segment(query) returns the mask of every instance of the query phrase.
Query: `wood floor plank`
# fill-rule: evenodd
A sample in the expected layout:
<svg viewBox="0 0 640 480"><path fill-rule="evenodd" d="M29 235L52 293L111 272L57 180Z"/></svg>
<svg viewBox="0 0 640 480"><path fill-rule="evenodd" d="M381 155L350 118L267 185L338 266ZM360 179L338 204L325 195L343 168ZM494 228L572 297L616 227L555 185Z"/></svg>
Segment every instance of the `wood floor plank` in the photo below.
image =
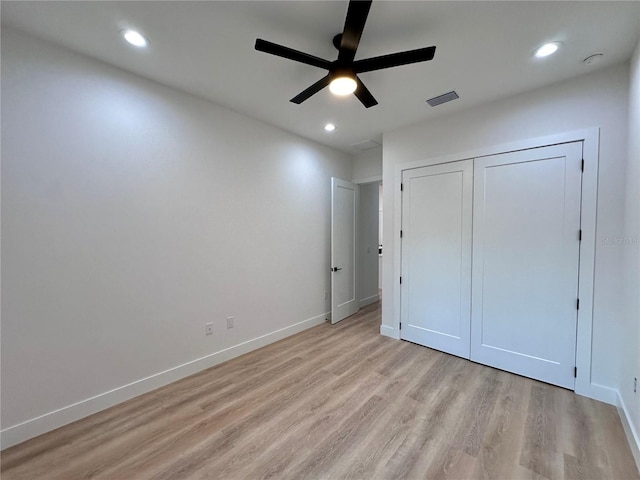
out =
<svg viewBox="0 0 640 480"><path fill-rule="evenodd" d="M525 424L520 420L526 417L530 382L525 378L504 372L500 372L498 377L502 384L502 388L499 394L492 417L487 427L487 433L478 457L479 461L478 478L488 479L513 478L517 477L519 468L519 459L522 443Z"/></svg>
<svg viewBox="0 0 640 480"><path fill-rule="evenodd" d="M529 406L525 426L523 447L520 457L520 465L546 478L553 480L563 477L563 459L557 447L557 427L560 423L560 416L558 412L555 397L556 388L549 385L536 383L531 385L531 391L529 399Z"/></svg>
<svg viewBox="0 0 640 480"><path fill-rule="evenodd" d="M607 464L606 445L600 445L598 421L592 409L593 400L575 395L569 391L559 390L560 399L564 404L562 409L570 414L562 416L561 422L564 448L563 447L565 470L565 477L570 478L584 478L586 472L598 472L598 477L604 480L616 480L611 477Z"/></svg>
<svg viewBox="0 0 640 480"><path fill-rule="evenodd" d="M76 480L219 479L435 479L640 480L616 408L559 388L480 365L407 342L380 337L380 305L374 304L336 325L323 324L211 368L1 452L0 471L3 480L32 479Z"/></svg>
<svg viewBox="0 0 640 480"><path fill-rule="evenodd" d="M490 378L486 378L482 383L477 390L470 403L465 409L466 413L462 418L458 432L458 437L454 440L453 445L468 455L475 458L477 457L485 436L488 424L496 402L501 385L500 381Z"/></svg>
<svg viewBox="0 0 640 480"><path fill-rule="evenodd" d="M423 478L428 479L458 479L473 478L477 475L478 465L477 459L457 448L453 446L447 446L438 450L436 455L437 460L431 463L431 466L427 470Z"/></svg>
<svg viewBox="0 0 640 480"><path fill-rule="evenodd" d="M294 409L286 408L276 414L268 421L258 427L246 438L242 442L242 449L233 450L226 456L220 456L214 461L209 463L206 468L196 474L193 478L208 478L210 469L214 469L221 478L243 478L250 473L263 457L270 466L279 461L279 452L285 453L289 452L294 453L300 448L299 444L284 445L286 439L298 440L311 427L315 417L323 412L329 412L339 407L341 398L335 395L330 384L313 391L309 395L302 398L300 404ZM381 384L381 378L376 375L370 375L370 379L352 386L352 394L359 390L367 392L373 390L373 386ZM268 470L267 466L260 470Z"/></svg>
<svg viewBox="0 0 640 480"><path fill-rule="evenodd" d="M466 465L463 470L467 470L472 464L475 471L478 466L478 461L470 462L469 458L477 459L501 386L501 382L495 378L496 371L488 371L475 380L476 387L466 391L467 395L461 395L461 403L458 409L459 415L458 421L437 438L439 449L435 459L427 465L426 478L451 478L452 473L461 471L458 462L462 461Z"/></svg>
<svg viewBox="0 0 640 480"><path fill-rule="evenodd" d="M360 442L357 449L349 448L341 460L332 466L332 470L338 478L356 479L377 478L376 472L378 465L389 460L409 433L414 423L422 420L420 416L421 404L406 396L402 396L394 399L393 403L379 419L373 427Z"/></svg>
<svg viewBox="0 0 640 480"><path fill-rule="evenodd" d="M431 402L425 407L424 414L409 433L397 450L384 467L382 474L384 478L412 478L420 472L425 472L424 463L430 463L433 458L428 453L433 453L439 437L443 432L450 421L453 426L454 419L458 413L457 409L460 403L461 397L458 391L447 387L437 389L438 393L431 398Z"/></svg>
<svg viewBox="0 0 640 480"><path fill-rule="evenodd" d="M263 423L271 414L273 410L279 410L295 403L296 399L305 394L307 390L314 389L313 387L327 382L331 376L330 372L320 371L313 373L308 379L302 380L296 389L285 390L279 395L260 405L254 405L251 413L238 421L218 430L218 435L206 438L202 441L190 442L188 453L176 461L170 461L165 463L160 470L151 476L154 480L160 480L189 477L195 472L201 469L212 456L222 455L237 446L242 444L243 437L247 436L255 426Z"/></svg>
<svg viewBox="0 0 640 480"><path fill-rule="evenodd" d="M306 457L316 448L317 444L339 429L345 417L348 413L358 409L385 383L384 378L375 372L371 372L357 384L360 388L346 389L340 397L334 394L331 402L323 408L318 409L313 416L301 422L284 437L269 447L242 478L295 478L289 476L290 466L296 463L299 457Z"/></svg>
<svg viewBox="0 0 640 480"><path fill-rule="evenodd" d="M391 404L368 431L366 436L361 441L358 449L351 449L332 469L348 478L375 478L377 465L388 461L417 422L422 422L426 420L426 413L421 404L407 395L420 380L422 371L429 368L437 357L428 349L422 349L412 344L407 344L414 353L413 358L405 358L405 363L402 367L397 369L395 378L402 378L404 385L395 389L393 400ZM388 373L387 365L375 371ZM397 359L393 359L392 363L396 363Z"/></svg>
<svg viewBox="0 0 640 480"><path fill-rule="evenodd" d="M598 440L598 444L605 453L607 460L606 468L603 469L610 478L616 479L633 478L637 478L638 472L634 463L629 445L626 441L626 437L619 417L616 408L610 405L603 405L587 398L591 415L595 419Z"/></svg>
<svg viewBox="0 0 640 480"><path fill-rule="evenodd" d="M145 472L145 476L155 472L150 478L167 470L182 472L186 469L184 456L189 456L194 464L190 468L194 467L202 450L206 449L219 455L234 447L232 441L233 437L226 428L234 426L236 437L241 428L247 428L247 424L253 417L260 415L274 404L286 403L285 396L290 395L300 395L304 390L331 377L328 372L320 371L310 374L304 371L292 376L285 376L283 381L298 388L282 389L280 385L269 385L260 392L268 401L264 402L260 394L246 398L240 398L217 405L207 404L207 408L203 408L200 416L193 419L181 428L163 436L149 453L143 451L109 474L117 477L130 470ZM180 458L176 460L171 452L176 451L182 452Z"/></svg>

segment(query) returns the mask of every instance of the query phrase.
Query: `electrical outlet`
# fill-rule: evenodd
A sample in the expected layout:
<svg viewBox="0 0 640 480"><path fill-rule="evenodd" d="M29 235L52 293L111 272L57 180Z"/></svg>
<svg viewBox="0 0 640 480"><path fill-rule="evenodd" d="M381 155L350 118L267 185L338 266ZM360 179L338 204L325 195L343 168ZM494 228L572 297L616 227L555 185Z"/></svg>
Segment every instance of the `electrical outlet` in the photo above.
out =
<svg viewBox="0 0 640 480"><path fill-rule="evenodd" d="M206 323L205 326L205 335L209 335L213 334L213 323Z"/></svg>
<svg viewBox="0 0 640 480"><path fill-rule="evenodd" d="M327 301L328 301L329 297L329 293L330 292L326 291L324 293L324 300Z"/></svg>
<svg viewBox="0 0 640 480"><path fill-rule="evenodd" d="M633 392L636 393L637 393L637 377L634 377L633 382Z"/></svg>
<svg viewBox="0 0 640 480"><path fill-rule="evenodd" d="M227 318L227 329L229 329L234 328L234 317L232 316L228 317Z"/></svg>

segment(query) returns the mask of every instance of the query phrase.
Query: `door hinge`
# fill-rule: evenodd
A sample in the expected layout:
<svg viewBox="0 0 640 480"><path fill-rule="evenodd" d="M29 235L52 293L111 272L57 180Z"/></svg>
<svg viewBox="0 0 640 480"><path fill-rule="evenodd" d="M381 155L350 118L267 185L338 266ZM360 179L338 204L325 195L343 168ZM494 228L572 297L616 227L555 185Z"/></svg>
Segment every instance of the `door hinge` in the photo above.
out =
<svg viewBox="0 0 640 480"><path fill-rule="evenodd" d="M583 158L581 161L581 171L584 172L584 167L585 163Z"/></svg>
<svg viewBox="0 0 640 480"><path fill-rule="evenodd" d="M399 327L400 331L402 328L402 324L400 321Z"/></svg>
<svg viewBox="0 0 640 480"><path fill-rule="evenodd" d="M576 309L579 310L579 297L576 302Z"/></svg>
<svg viewBox="0 0 640 480"><path fill-rule="evenodd" d="M400 284L402 284L402 277L400 277Z"/></svg>
<svg viewBox="0 0 640 480"><path fill-rule="evenodd" d="M400 238L403 238L403 232L404 231L400 230Z"/></svg>
<svg viewBox="0 0 640 480"><path fill-rule="evenodd" d="M574 378L577 378L577 367L574 367Z"/></svg>
<svg viewBox="0 0 640 480"><path fill-rule="evenodd" d="M403 190L403 183L401 183L400 188L402 192Z"/></svg>
<svg viewBox="0 0 640 480"><path fill-rule="evenodd" d="M580 228L578 236L579 237L578 240L581 241L582 239L582 231Z"/></svg>

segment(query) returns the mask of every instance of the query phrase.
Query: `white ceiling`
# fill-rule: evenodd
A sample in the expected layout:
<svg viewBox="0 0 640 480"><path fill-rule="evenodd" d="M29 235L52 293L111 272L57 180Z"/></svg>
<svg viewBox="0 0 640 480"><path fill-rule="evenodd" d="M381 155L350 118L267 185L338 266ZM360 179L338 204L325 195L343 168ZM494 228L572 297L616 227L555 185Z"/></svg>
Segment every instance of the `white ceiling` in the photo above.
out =
<svg viewBox="0 0 640 480"><path fill-rule="evenodd" d="M337 54L330 39L342 30L347 5L346 1L302 1L160 2L146 1L108 2L88 1L2 2L2 24L22 30L148 78L200 96L302 136L350 153L357 153L350 145L370 138L380 141L382 132L579 75L629 59L640 34L640 2L484 1L374 1L355 59L434 45L438 46L434 61L361 74L361 78L380 104L366 110L355 97L337 98L326 89L299 106L288 100L325 75L325 71L253 50L255 38L261 38L334 61ZM132 48L118 35L122 28L136 28L150 38L150 46L143 50ZM543 60L532 58L532 51L543 42L563 41L563 48L555 55ZM424 100L456 89L461 98L432 109ZM604 53L603 62L586 67L581 60L594 53ZM322 129L327 121L337 124L337 131L329 134Z"/></svg>

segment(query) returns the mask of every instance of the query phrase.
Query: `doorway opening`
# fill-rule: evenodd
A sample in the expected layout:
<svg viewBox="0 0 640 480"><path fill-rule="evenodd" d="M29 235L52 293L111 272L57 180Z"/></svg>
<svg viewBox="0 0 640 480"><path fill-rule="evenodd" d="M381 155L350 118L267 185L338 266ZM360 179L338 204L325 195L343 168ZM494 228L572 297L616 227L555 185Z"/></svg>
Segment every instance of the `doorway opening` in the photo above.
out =
<svg viewBox="0 0 640 480"><path fill-rule="evenodd" d="M333 177L332 182L331 235L331 323L336 323L356 313L359 309L380 301L381 287L382 236L381 221L382 211L381 188L381 180L357 184Z"/></svg>
<svg viewBox="0 0 640 480"><path fill-rule="evenodd" d="M382 212L381 181L359 184L360 196L358 257L359 261L358 272L358 296L361 308L380 300L381 288L381 277L380 273L382 257L382 235L381 224Z"/></svg>

